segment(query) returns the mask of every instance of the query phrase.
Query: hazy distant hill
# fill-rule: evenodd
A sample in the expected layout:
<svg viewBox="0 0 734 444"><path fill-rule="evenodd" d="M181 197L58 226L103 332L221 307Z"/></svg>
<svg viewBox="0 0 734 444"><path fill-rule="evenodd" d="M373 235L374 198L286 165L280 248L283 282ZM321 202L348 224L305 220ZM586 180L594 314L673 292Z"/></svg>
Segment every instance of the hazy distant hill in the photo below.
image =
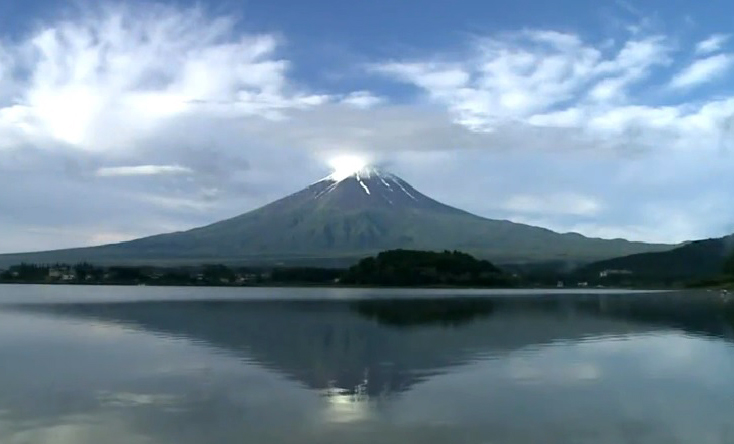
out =
<svg viewBox="0 0 734 444"><path fill-rule="evenodd" d="M631 272L638 278L663 279L671 279L682 280L716 275L721 273L728 255L734 251L734 234L727 237L695 241L669 251L631 255L597 262L584 267L580 272L587 274L597 274L605 270L626 270Z"/></svg>
<svg viewBox="0 0 734 444"><path fill-rule="evenodd" d="M555 260L585 262L637 253L671 249L669 245L653 245L617 239L607 240L585 237L576 233L561 234L542 228L500 220L486 219L440 203L420 193L398 176L369 169L340 180L329 177L291 195L260 208L230 219L187 231L159 235L108 246L37 253L0 256L0 266L22 262L72 262L84 260L97 263L125 263L278 262L290 264L312 261L351 264L360 258L385 250L401 248L427 250L460 250L497 263Z"/></svg>

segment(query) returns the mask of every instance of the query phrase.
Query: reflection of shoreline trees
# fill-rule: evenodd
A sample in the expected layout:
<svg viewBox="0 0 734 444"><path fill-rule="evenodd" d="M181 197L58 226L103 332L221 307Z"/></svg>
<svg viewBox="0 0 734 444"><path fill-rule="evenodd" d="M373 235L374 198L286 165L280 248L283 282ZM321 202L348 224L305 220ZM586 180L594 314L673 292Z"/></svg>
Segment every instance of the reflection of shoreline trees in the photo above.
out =
<svg viewBox="0 0 734 444"><path fill-rule="evenodd" d="M693 334L730 339L734 339L734 301L720 295L716 292L698 291L700 292L686 292L632 295L601 295L579 299L574 305L576 310L592 315L610 319L618 319L641 324L677 329Z"/></svg>
<svg viewBox="0 0 734 444"><path fill-rule="evenodd" d="M435 325L456 326L503 313L533 313L566 319L571 323L575 315L583 315L609 319L617 319L640 324L679 329L694 334L734 339L734 300L722 299L716 292L601 295L567 295L493 299L477 297L473 298L385 299L356 301L351 308L361 316L387 326L404 327L414 327Z"/></svg>

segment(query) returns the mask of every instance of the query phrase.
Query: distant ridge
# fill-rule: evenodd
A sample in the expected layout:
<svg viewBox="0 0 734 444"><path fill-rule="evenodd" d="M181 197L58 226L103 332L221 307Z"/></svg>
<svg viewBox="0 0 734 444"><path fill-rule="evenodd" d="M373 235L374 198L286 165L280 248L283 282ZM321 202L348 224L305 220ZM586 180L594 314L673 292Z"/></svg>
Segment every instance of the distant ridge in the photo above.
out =
<svg viewBox="0 0 734 444"><path fill-rule="evenodd" d="M688 242L677 248L668 251L630 255L592 263L580 270L580 273L590 275L597 274L606 270L622 270L630 272L638 279L643 278L663 280L670 279L681 281L688 279L708 277L717 275L722 273L725 261L734 250L734 234L720 238L714 238Z"/></svg>
<svg viewBox="0 0 734 444"><path fill-rule="evenodd" d="M257 209L232 218L188 231L163 234L105 246L34 253L0 255L0 267L25 262L43 263L84 261L107 264L170 264L231 263L300 265L305 264L351 265L359 259L386 250L400 248L424 250L459 250L496 263L519 263L539 261L562 261L575 264L639 253L668 250L674 246L649 244L618 239L612 240L588 238L576 233L561 234L546 229L508 221L483 218L441 203L424 195L398 176L373 168L363 168L348 175L330 175L300 191Z"/></svg>

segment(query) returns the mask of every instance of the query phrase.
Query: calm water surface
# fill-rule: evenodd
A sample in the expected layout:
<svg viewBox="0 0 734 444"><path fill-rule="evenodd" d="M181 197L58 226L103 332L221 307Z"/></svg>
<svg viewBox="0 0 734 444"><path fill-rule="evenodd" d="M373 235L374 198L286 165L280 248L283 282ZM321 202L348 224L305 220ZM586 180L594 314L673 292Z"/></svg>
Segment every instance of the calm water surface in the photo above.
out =
<svg viewBox="0 0 734 444"><path fill-rule="evenodd" d="M196 289L192 288L0 286L0 444L372 443L600 443L734 443L734 304L713 293L594 293L299 289Z"/></svg>

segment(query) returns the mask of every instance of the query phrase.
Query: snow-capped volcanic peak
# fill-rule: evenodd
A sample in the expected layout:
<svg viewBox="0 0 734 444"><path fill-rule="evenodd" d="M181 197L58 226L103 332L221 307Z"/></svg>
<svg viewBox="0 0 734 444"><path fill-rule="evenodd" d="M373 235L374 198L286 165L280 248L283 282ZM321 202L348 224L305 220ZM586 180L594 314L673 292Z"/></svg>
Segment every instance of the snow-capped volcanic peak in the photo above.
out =
<svg viewBox="0 0 734 444"><path fill-rule="evenodd" d="M331 196L336 192L343 196L347 195L349 199L360 201L367 199L375 203L379 201L383 205L406 205L413 206L424 197L405 181L394 175L370 166L363 166L346 174L342 171L336 171L316 184L322 184L316 190L316 199Z"/></svg>
<svg viewBox="0 0 734 444"><path fill-rule="evenodd" d="M360 172L364 175L370 174L371 168L368 161L363 157L351 155L345 155L332 158L329 162L329 164L333 170L332 174L328 178L336 181L340 181L360 173Z"/></svg>
<svg viewBox="0 0 734 444"><path fill-rule="evenodd" d="M324 179L336 182L340 182L347 179L352 178L359 180L382 176L382 175L387 176L390 174L384 173L373 167L369 166L365 166L358 169L349 171L340 170L336 170Z"/></svg>

